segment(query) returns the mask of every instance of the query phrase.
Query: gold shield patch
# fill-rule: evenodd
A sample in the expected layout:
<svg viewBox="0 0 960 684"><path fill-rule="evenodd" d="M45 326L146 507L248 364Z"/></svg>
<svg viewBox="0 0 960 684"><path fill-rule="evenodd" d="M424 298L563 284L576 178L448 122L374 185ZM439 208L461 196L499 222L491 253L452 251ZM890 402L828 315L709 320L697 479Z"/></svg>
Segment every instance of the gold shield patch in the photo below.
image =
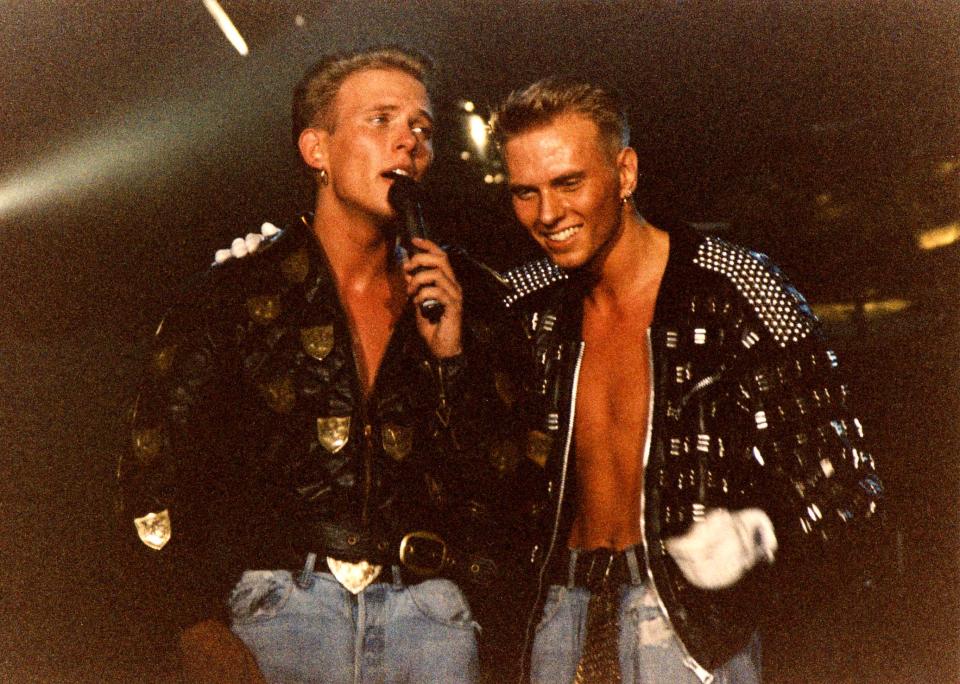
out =
<svg viewBox="0 0 960 684"><path fill-rule="evenodd" d="M385 424L382 429L382 445L387 454L397 461L402 461L412 450L414 433L413 428L392 424Z"/></svg>
<svg viewBox="0 0 960 684"><path fill-rule="evenodd" d="M305 249L300 249L293 252L289 255L281 262L280 267L282 274L289 282L300 283L304 282L309 272L309 257Z"/></svg>
<svg viewBox="0 0 960 684"><path fill-rule="evenodd" d="M165 442L164 433L158 428L139 428L134 431L132 436L133 440L133 449L138 462L142 465L146 466L153 462L160 452Z"/></svg>
<svg viewBox="0 0 960 684"><path fill-rule="evenodd" d="M174 358L176 350L176 345L168 345L156 351L153 357L153 370L159 375L165 375L171 368Z"/></svg>
<svg viewBox="0 0 960 684"><path fill-rule="evenodd" d="M332 416L330 417L317 417L317 423L318 439L321 445L331 453L336 453L346 445L349 439L350 434L351 416Z"/></svg>
<svg viewBox="0 0 960 684"><path fill-rule="evenodd" d="M541 467L545 467L547 459L553 444L553 437L542 431L534 430L528 433L525 453L526 457Z"/></svg>
<svg viewBox="0 0 960 684"><path fill-rule="evenodd" d="M281 311L281 304L279 295L259 295L248 298L246 302L247 309L250 316L255 322L262 324L267 324L277 319Z"/></svg>
<svg viewBox="0 0 960 684"><path fill-rule="evenodd" d="M520 460L519 446L513 440L499 441L492 445L489 454L490 463L501 476L515 471Z"/></svg>
<svg viewBox="0 0 960 684"><path fill-rule="evenodd" d="M293 409L296 401L296 394L294 390L294 384L291 377L287 376L262 383L258 387L265 401L270 409L278 413L287 413Z"/></svg>
<svg viewBox="0 0 960 684"><path fill-rule="evenodd" d="M301 342L303 347L307 354L321 362L329 354L333 347L334 341L334 329L332 324L316 326L300 329Z"/></svg>
<svg viewBox="0 0 960 684"><path fill-rule="evenodd" d="M141 541L150 548L158 551L169 542L172 535L172 527L168 509L165 509L157 514L152 512L142 517L134 519L135 528Z"/></svg>

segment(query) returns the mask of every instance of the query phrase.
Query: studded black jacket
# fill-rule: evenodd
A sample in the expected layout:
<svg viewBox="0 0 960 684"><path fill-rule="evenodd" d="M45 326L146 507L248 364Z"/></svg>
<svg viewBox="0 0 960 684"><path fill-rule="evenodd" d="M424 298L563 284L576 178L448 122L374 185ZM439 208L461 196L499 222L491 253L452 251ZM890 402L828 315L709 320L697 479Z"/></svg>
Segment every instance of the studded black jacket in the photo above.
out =
<svg viewBox="0 0 960 684"><path fill-rule="evenodd" d="M803 299L766 257L713 237L703 237L688 231L671 232L670 253L650 329L652 408L647 444L643 450L642 532L647 572L661 602L661 609L686 649L688 666L706 682L711 671L744 648L757 626L757 612L764 609L763 589L769 573L759 566L729 590L703 591L689 584L665 549L663 540L687 531L691 523L711 509L759 507L773 520L782 556L803 552L811 540L843 537L852 523L872 516L882 492L872 456L864 449L861 425L848 406L848 389L841 378L836 355L826 347L819 324ZM576 500L574 413L580 361L585 350L581 332L583 290L577 279L544 260L520 266L507 274L516 290L503 301L520 316L533 358L526 391L534 418L525 453L540 470L541 485L528 487L531 499L524 507L532 518L527 560L536 580L538 605L545 590L546 570L553 556L566 548ZM525 641L528 648L538 613L532 610Z"/></svg>
<svg viewBox="0 0 960 684"><path fill-rule="evenodd" d="M206 617L219 617L225 595L244 569L287 567L310 551L351 561L395 564L402 536L413 531L431 531L465 554L478 552L484 507L475 497L487 459L479 458L485 400L467 362L471 340L465 339L468 352L454 359L434 360L416 329L411 309L397 323L370 395L364 400L346 317L330 270L303 216L249 256L212 267L204 279L169 312L158 330L149 370L142 385L132 421L131 449L119 466L121 520L126 534L161 592L176 598L175 619L184 625Z"/></svg>

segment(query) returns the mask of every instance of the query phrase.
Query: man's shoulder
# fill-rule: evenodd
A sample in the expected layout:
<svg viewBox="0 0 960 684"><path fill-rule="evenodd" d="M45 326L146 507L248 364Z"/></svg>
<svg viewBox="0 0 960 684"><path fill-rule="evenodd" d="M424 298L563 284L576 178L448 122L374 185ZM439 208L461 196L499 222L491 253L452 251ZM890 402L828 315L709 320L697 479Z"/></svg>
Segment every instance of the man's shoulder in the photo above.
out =
<svg viewBox="0 0 960 684"><path fill-rule="evenodd" d="M508 309L517 307L524 303L529 303L541 296L554 289L560 284L570 279L570 274L557 267L549 258L545 257L539 259L528 261L505 271L502 275L511 288L502 298L503 305Z"/></svg>
<svg viewBox="0 0 960 684"><path fill-rule="evenodd" d="M780 347L804 339L816 329L817 321L806 300L780 269L767 255L715 236L700 236L692 245L687 254L689 265L701 272L706 271L716 275L733 297L740 299L757 317Z"/></svg>
<svg viewBox="0 0 960 684"><path fill-rule="evenodd" d="M246 310L257 307L258 303L270 307L269 298L282 298L289 289L307 281L313 259L306 237L307 232L298 225L299 218L279 228L270 224L264 224L262 232L236 238L228 249L219 250L213 263L184 287L168 315L194 317L198 315L208 318L212 315L218 318L228 317L230 311L238 308Z"/></svg>

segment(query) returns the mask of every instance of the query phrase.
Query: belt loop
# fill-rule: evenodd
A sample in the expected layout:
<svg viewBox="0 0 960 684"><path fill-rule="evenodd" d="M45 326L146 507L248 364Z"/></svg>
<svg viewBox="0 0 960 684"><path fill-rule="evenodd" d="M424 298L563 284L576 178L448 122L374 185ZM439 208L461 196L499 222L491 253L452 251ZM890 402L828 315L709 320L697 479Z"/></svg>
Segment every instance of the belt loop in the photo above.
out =
<svg viewBox="0 0 960 684"><path fill-rule="evenodd" d="M572 590L574 588L576 581L576 577L577 563L579 555L579 549L570 549L569 552L568 571L567 588Z"/></svg>
<svg viewBox="0 0 960 684"><path fill-rule="evenodd" d="M645 578L641 576L638 559L636 553L637 546L632 546L625 549L624 552L630 572L631 584L635 586L641 585Z"/></svg>
<svg viewBox="0 0 960 684"><path fill-rule="evenodd" d="M302 588L310 588L313 583L312 572L313 574L316 564L317 554L313 552L309 552L306 557L304 566L298 577L297 582Z"/></svg>
<svg viewBox="0 0 960 684"><path fill-rule="evenodd" d="M393 587L395 590L399 590L403 588L403 584L400 566L398 565L392 565L391 568L393 580Z"/></svg>

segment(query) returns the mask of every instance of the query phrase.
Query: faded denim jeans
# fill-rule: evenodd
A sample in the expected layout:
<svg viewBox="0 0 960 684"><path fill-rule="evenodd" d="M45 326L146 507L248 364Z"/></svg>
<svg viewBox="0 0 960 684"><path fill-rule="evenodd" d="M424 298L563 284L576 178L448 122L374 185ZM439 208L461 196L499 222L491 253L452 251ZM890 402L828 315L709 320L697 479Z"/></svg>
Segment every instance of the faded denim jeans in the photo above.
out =
<svg viewBox="0 0 960 684"><path fill-rule="evenodd" d="M684 664L685 655L680 643L659 608L656 593L635 578L637 583L620 586L619 618L619 659L623 684L701 684L695 672ZM574 681L585 632L590 591L585 588L552 585L549 590L543 613L535 635L531 665L531 681L535 684L563 684ZM761 684L761 665L759 637L755 635L751 644L712 674L712 684Z"/></svg>
<svg viewBox="0 0 960 684"><path fill-rule="evenodd" d="M399 572L393 571L394 581L370 584L355 597L329 573L276 571L246 571L230 596L231 630L250 647L268 683L322 682L331 684L416 683L437 682L471 684L478 679L477 628L461 590L449 580L433 579L409 586L399 583Z"/></svg>

